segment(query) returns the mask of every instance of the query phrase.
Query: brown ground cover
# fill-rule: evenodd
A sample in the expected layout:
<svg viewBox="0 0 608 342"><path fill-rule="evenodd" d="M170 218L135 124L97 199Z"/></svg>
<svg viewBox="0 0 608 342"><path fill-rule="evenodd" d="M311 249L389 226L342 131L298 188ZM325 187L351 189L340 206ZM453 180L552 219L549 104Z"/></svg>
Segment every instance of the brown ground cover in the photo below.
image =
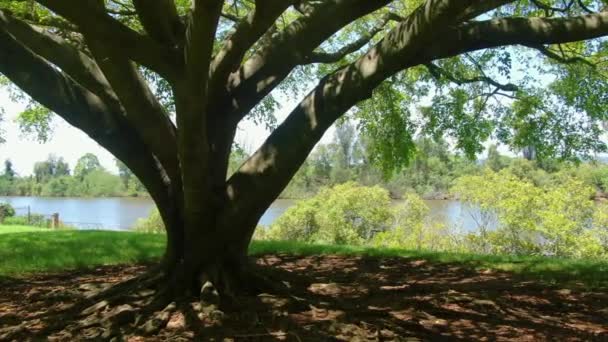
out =
<svg viewBox="0 0 608 342"><path fill-rule="evenodd" d="M201 307L200 303L172 304L154 309L144 315L135 303L145 303L145 290L138 295L141 300L123 304L100 304L82 316L84 298L104 287L141 274L145 266L104 266L92 270L35 276L20 279L0 278L0 340L54 340L175 341L206 340L227 341L435 341L439 340L538 341L608 341L608 295L606 291L572 287L566 289L521 279L509 273L473 270L454 264L439 264L415 259L330 256L310 256L266 255L256 261L275 278L283 281L290 287L289 294L265 294L240 298L230 308L219 311Z"/></svg>

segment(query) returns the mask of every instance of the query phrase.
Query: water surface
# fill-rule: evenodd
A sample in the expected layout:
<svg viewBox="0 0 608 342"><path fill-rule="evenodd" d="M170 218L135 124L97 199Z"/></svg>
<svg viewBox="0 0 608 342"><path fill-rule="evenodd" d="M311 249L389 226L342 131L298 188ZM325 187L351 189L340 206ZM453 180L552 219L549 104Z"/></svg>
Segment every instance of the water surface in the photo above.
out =
<svg viewBox="0 0 608 342"><path fill-rule="evenodd" d="M147 217L155 206L151 199L147 198L73 198L39 197L0 197L0 202L7 202L16 208L18 215L26 215L28 208L33 213L48 215L59 213L61 222L84 229L102 229L127 230L132 228L137 219ZM471 214L476 215L478 211L454 200L426 200L425 202L429 207L429 218L438 220L452 226L462 227L466 230L475 229L476 223ZM273 203L260 220L259 224L268 226L290 207L295 204L297 200L279 199Z"/></svg>

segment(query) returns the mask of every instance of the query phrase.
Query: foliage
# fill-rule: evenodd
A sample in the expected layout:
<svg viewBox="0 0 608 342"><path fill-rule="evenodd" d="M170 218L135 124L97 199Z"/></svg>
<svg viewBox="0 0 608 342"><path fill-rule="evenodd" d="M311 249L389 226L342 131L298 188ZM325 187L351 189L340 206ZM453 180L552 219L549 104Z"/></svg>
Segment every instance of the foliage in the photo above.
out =
<svg viewBox="0 0 608 342"><path fill-rule="evenodd" d="M41 227L46 228L50 225L49 221L46 216L39 214L32 213L28 216L15 216L6 218L3 222L4 225L17 226L26 226Z"/></svg>
<svg viewBox="0 0 608 342"><path fill-rule="evenodd" d="M371 244L378 247L403 248L417 250L453 250L451 240L451 234L448 228L443 224L439 222L429 222L427 217L429 208L416 194L408 193L398 205L393 208L394 223L392 229L380 233L375 236Z"/></svg>
<svg viewBox="0 0 608 342"><path fill-rule="evenodd" d="M87 153L78 159L77 163L74 169L74 176L82 181L88 174L96 170L101 169L101 165L98 159L95 155L91 153Z"/></svg>
<svg viewBox="0 0 608 342"><path fill-rule="evenodd" d="M49 155L47 160L35 163L33 172L37 182L43 183L54 177L68 176L70 172L69 167L62 157L57 158L55 155Z"/></svg>
<svg viewBox="0 0 608 342"><path fill-rule="evenodd" d="M464 174L475 174L479 168L474 161L450 152L449 147L445 141L422 138L417 139L411 153L409 163L398 171L394 171L389 177L373 160L376 150L369 144L373 139L364 134L352 135L347 131L343 133L337 131L332 143L318 145L293 178L291 182L281 195L284 198L305 198L315 194L321 187L339 184L350 181L355 181L368 186L378 185L388 190L392 198L398 198L408 191L413 191L425 198L444 198L449 196L449 191L455 179ZM355 124L347 121L341 124L342 130L347 130ZM348 139L339 135L349 134Z"/></svg>
<svg viewBox="0 0 608 342"><path fill-rule="evenodd" d="M10 182L12 182L14 179L16 175L16 172L14 171L12 162L8 159L4 161L4 168L3 177Z"/></svg>
<svg viewBox="0 0 608 342"><path fill-rule="evenodd" d="M4 220L6 218L13 217L15 214L15 209L8 203L0 203L0 221Z"/></svg>
<svg viewBox="0 0 608 342"><path fill-rule="evenodd" d="M104 197L119 196L121 193L121 182L119 178L102 169L96 169L86 174L80 185L83 189L82 192L94 197Z"/></svg>
<svg viewBox="0 0 608 342"><path fill-rule="evenodd" d="M461 177L455 189L462 200L480 207L480 216L491 217L495 215L498 225L494 230L488 224L480 223L478 232L472 233L467 237L472 250L478 250L490 253L567 256L572 257L595 257L606 255L608 245L602 245L600 238L593 226L597 209L592 199L593 189L584 185L583 181L568 177L563 177L550 187L539 187L528 179L522 178L506 170L497 173L488 169L482 175ZM478 222L488 222L479 218Z"/></svg>
<svg viewBox="0 0 608 342"><path fill-rule="evenodd" d="M388 229L391 223L390 198L387 191L378 187L364 187L352 182L348 182L331 188L324 188L313 198L301 201L289 209L271 225L268 237L272 239L302 241L312 243L350 244L362 244L369 241L378 233Z"/></svg>
<svg viewBox="0 0 608 342"><path fill-rule="evenodd" d="M138 219L133 228L134 231L142 233L159 234L165 234L166 232L165 227L159 212L158 209L154 209L147 218Z"/></svg>
<svg viewBox="0 0 608 342"><path fill-rule="evenodd" d="M122 187L128 197L129 196L136 197L146 193L145 187L141 182L126 165L119 160L115 159L116 164L119 171L119 176L122 182Z"/></svg>
<svg viewBox="0 0 608 342"><path fill-rule="evenodd" d="M120 161L116 160L119 171L119 176L110 173L100 166L97 156L89 153L80 158L73 176L70 175L70 168L63 158L51 155L45 160L34 164L33 176L18 177L12 168L11 160L6 160L4 174L0 175L0 195L9 196L38 196L61 197L75 197L140 196L147 196L145 188L136 176Z"/></svg>
<svg viewBox="0 0 608 342"><path fill-rule="evenodd" d="M42 106L35 103L30 103L24 111L20 113L17 118L17 122L20 128L21 132L27 135L34 136L39 142L46 142L50 139L53 130L51 125L52 119L52 112L45 107Z"/></svg>

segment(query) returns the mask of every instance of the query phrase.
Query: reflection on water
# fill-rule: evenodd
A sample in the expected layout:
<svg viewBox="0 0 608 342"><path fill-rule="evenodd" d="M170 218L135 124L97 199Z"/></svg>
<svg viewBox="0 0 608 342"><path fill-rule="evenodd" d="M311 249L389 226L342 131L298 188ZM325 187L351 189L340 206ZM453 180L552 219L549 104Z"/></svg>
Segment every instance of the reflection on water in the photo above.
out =
<svg viewBox="0 0 608 342"><path fill-rule="evenodd" d="M17 208L18 214L26 214L28 205L32 213L47 214L59 213L61 221L71 225L83 228L125 230L130 229L139 218L147 217L154 207L154 203L149 198L57 198L35 197L0 197L0 202L7 202ZM479 216L479 210L453 200L426 200L425 202L429 207L429 218L443 222L452 227L461 227L465 230L471 230L477 227L476 220ZM259 225L268 226L291 206L296 202L295 200L279 199L268 209L260 220Z"/></svg>

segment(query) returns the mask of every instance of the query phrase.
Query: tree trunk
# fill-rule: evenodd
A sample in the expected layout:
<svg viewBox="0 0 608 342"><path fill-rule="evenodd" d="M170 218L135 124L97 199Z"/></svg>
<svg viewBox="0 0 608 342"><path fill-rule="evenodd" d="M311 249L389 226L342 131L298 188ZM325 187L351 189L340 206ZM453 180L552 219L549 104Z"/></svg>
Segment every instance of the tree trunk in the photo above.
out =
<svg viewBox="0 0 608 342"><path fill-rule="evenodd" d="M206 218L206 225L202 227L185 227L185 221L181 215L177 215L172 207L159 207L166 227L167 237L167 244L163 264L164 271L167 276L168 286L175 297L191 296L200 296L204 300L211 300L209 296L221 298L230 297L255 290L248 278L254 273L247 255L248 248L259 217L244 214L234 210L218 210L217 206L209 207L205 212L216 213L211 217ZM214 201L204 201L209 203Z"/></svg>

